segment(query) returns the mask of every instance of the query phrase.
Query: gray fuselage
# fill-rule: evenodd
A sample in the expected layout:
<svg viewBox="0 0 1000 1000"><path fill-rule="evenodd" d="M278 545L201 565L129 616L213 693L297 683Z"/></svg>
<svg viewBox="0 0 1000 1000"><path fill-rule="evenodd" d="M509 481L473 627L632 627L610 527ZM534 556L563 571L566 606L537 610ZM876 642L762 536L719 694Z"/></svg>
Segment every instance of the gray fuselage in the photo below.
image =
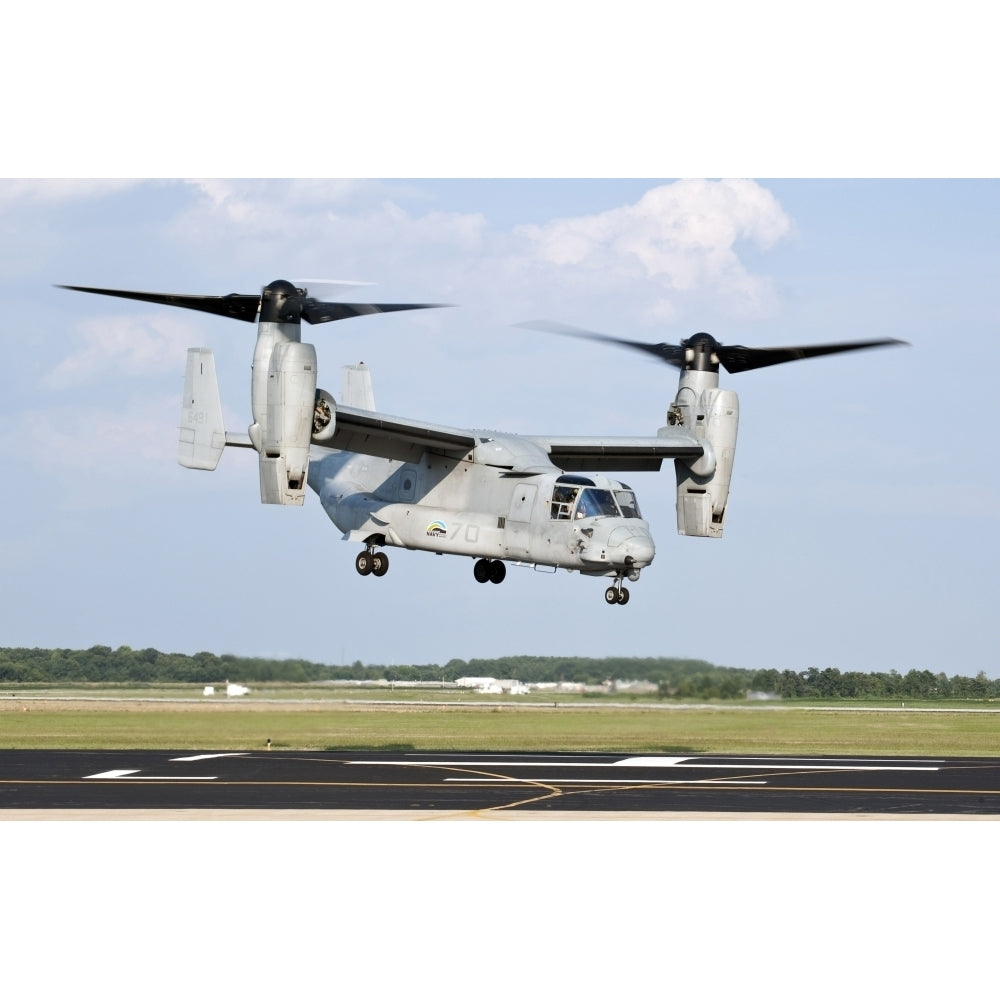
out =
<svg viewBox="0 0 1000 1000"><path fill-rule="evenodd" d="M597 474L566 475L542 459L538 473L516 475L490 463L506 442L491 437L489 450L477 449L477 460L459 460L426 452L418 462L405 462L354 453L313 449L308 485L319 495L325 511L347 540L434 552L576 570L589 575L637 578L640 570L651 563L655 551L648 524L640 516L633 492L625 485Z"/></svg>

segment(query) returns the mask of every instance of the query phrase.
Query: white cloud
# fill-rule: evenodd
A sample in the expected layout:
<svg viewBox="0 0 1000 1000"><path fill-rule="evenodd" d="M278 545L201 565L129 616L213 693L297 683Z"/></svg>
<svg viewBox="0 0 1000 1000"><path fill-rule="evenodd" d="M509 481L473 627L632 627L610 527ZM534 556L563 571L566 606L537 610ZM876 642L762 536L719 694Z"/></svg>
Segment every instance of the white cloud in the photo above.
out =
<svg viewBox="0 0 1000 1000"><path fill-rule="evenodd" d="M24 202L32 202L36 203L77 201L113 195L136 185L141 181L125 179L12 179L0 181L0 209L8 207L22 207Z"/></svg>
<svg viewBox="0 0 1000 1000"><path fill-rule="evenodd" d="M299 214L307 218L341 203L345 203L371 182L333 179L304 179L282 180L271 179L239 180L212 178L200 178L183 181L200 196L187 219L194 217L207 217L248 230L269 229L278 225L291 214Z"/></svg>
<svg viewBox="0 0 1000 1000"><path fill-rule="evenodd" d="M700 290L716 290L732 301L754 308L766 305L772 294L768 280L750 275L738 255L737 244L750 241L765 250L791 232L793 224L770 192L749 180L720 181L684 180L651 189L636 203L589 216L555 220L544 225L518 227L541 262L579 270L625 274L652 279L662 295L651 311L668 315L673 311L663 293L673 296Z"/></svg>
<svg viewBox="0 0 1000 1000"><path fill-rule="evenodd" d="M728 312L755 317L772 309L776 297L768 278L750 273L741 247L769 248L792 232L792 223L769 190L750 180L683 180L651 188L638 201L594 214L502 229L491 227L487 214L475 212L422 211L423 199L414 205L405 185L373 181L204 180L191 183L199 196L172 228L176 238L204 249L226 247L224 261L243 270L269 268L259 281L271 280L274 268L295 279L299 272L382 283L401 273L412 287L433 289L426 294L461 294L463 303L527 302L541 292L574 302L606 296L635 304L632 315L661 320L672 317L684 298L709 296Z"/></svg>
<svg viewBox="0 0 1000 1000"><path fill-rule="evenodd" d="M406 191L398 185L386 185L376 181L329 180L200 180L188 182L199 196L191 207L177 219L173 230L179 238L204 246L204 241L233 245L236 240L252 247L254 239L270 241L257 248L266 253L278 251L287 257L290 247L301 247L312 257L329 256L331 251L343 257L349 249L354 257L375 246L384 254L387 238L393 251L399 243L411 247L416 243L451 243L453 235L464 246L477 239L486 222L481 215L433 212L414 217L392 198Z"/></svg>
<svg viewBox="0 0 1000 1000"><path fill-rule="evenodd" d="M360 192L376 186L371 182L344 180L262 180L194 179L185 182L197 195L195 202L176 222L175 232L201 243L204 238L230 240L236 236L244 239L256 237L276 238L282 246L297 233L308 234L326 221L338 206L349 208Z"/></svg>
<svg viewBox="0 0 1000 1000"><path fill-rule="evenodd" d="M111 379L149 375L158 375L183 369L187 346L191 340L191 326L165 309L162 314L154 312L147 317L127 316L93 318L80 323L79 328L83 342L82 346L61 361L42 381L43 387L51 389L63 389Z"/></svg>

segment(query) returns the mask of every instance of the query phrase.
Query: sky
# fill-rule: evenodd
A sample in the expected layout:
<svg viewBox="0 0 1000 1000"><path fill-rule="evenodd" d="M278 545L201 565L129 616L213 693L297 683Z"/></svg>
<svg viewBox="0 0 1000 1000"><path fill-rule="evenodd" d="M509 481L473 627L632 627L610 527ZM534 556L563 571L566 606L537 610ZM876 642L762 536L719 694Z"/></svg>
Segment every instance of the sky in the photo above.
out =
<svg viewBox="0 0 1000 1000"><path fill-rule="evenodd" d="M79 648L98 645L374 664L435 663L510 655L692 657L733 667L1000 674L992 617L999 530L991 383L999 360L1000 183L989 180L389 179L357 180L41 180L0 182L5 323L0 334L12 378L2 400L2 452L10 483L2 498L2 645ZM721 379L741 396L741 422L725 537L720 541L677 536L673 472L626 474L654 531L658 553L624 608L604 606L602 580L511 567L501 587L476 585L469 560L392 549L386 578L360 578L352 565L358 546L343 542L311 492L302 510L261 506L254 455L229 449L215 474L181 469L174 458L186 347L209 346L216 352L227 428L246 432L254 327L222 318L68 292L56 283L203 294L254 291L276 278L370 281L355 292L357 300L446 302L453 308L362 318L303 330L318 349L321 385L339 394L341 365L365 361L372 369L378 409L448 425L535 434L655 434L676 391L676 370L640 354L520 329L516 323L543 318L632 339L672 342L706 329L724 343L768 346L893 337L910 345L789 364Z"/></svg>
<svg viewBox="0 0 1000 1000"><path fill-rule="evenodd" d="M125 44L143 26L110 0L48 23L47 8L13 13L10 37L47 37L46 61L15 45L0 68L9 100L0 214L7 389L0 399L0 451L9 483L0 502L0 644L84 649L94 644L392 665L511 655L693 657L732 667L1000 674L991 624L998 532L991 393L998 354L998 207L997 161L983 118L995 83L989 32L975 31L977 7L957 2L958 49L935 17L885 4L840 3L822 25L789 3L670 11L669 31L637 31L641 21L511 3L482 40L483 21L453 2L381 12L318 11L292 1L277 22L250 3L241 25L199 4L197 33L184 16L156 22L157 47ZM307 329L319 355L320 384L338 395L342 364L368 362L380 410L448 425L540 434L655 434L676 391L676 371L641 355L517 327L538 318L632 339L673 342L704 329L724 343L766 347L894 336L911 346L841 355L722 378L741 398L740 432L724 540L678 537L672 472L628 474L658 546L627 607L604 607L602 580L512 568L501 587L475 585L468 560L395 550L385 579L357 577L354 555L310 493L302 510L260 506L254 455L230 449L214 474L183 470L174 460L186 347L216 351L227 428L241 434L248 424L252 326L181 310L82 295L53 287L61 283L195 294L254 293L274 278L357 280L359 300L446 302L454 308L369 317ZM116 25L114 52L80 43L106 23ZM377 37L378 45L322 44L322 40Z"/></svg>

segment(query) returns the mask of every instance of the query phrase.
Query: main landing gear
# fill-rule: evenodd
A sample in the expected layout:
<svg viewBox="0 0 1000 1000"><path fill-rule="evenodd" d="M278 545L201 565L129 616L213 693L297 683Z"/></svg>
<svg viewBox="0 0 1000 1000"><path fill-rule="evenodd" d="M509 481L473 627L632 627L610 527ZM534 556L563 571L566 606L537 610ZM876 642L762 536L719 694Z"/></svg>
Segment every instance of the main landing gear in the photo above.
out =
<svg viewBox="0 0 1000 1000"><path fill-rule="evenodd" d="M608 605L613 605L617 604L622 605L628 603L630 596L629 590L623 586L623 580L619 577L613 585L608 587L605 592L605 600Z"/></svg>
<svg viewBox="0 0 1000 1000"><path fill-rule="evenodd" d="M475 563L474 570L474 576L477 582L484 583L488 581L497 584L501 583L505 578L506 574L506 568L504 563L499 560L489 560L484 558L479 560Z"/></svg>
<svg viewBox="0 0 1000 1000"><path fill-rule="evenodd" d="M355 565L358 573L363 576L373 575L377 577L384 576L388 569L389 561L385 553L375 551L373 547L369 546L357 556Z"/></svg>

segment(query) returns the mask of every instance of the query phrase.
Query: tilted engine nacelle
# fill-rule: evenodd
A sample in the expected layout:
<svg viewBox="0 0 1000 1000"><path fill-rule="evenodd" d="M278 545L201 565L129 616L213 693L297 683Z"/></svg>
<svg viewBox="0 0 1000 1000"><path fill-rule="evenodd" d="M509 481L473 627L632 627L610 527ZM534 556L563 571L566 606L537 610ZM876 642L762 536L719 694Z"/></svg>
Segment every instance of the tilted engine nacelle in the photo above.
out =
<svg viewBox="0 0 1000 1000"><path fill-rule="evenodd" d="M310 443L313 436L313 423L317 400L316 386L317 374L316 352L312 344L283 340L275 344L270 357L266 390L266 419L260 433L260 441L253 443L258 447L261 497L262 503L303 505L307 481Z"/></svg>
<svg viewBox="0 0 1000 1000"><path fill-rule="evenodd" d="M722 537L734 460L739 416L738 395L730 389L704 388L698 398L691 387L682 387L671 410L671 419L682 424L703 442L705 453L696 461L674 460L677 489L677 522L679 534L706 537Z"/></svg>

